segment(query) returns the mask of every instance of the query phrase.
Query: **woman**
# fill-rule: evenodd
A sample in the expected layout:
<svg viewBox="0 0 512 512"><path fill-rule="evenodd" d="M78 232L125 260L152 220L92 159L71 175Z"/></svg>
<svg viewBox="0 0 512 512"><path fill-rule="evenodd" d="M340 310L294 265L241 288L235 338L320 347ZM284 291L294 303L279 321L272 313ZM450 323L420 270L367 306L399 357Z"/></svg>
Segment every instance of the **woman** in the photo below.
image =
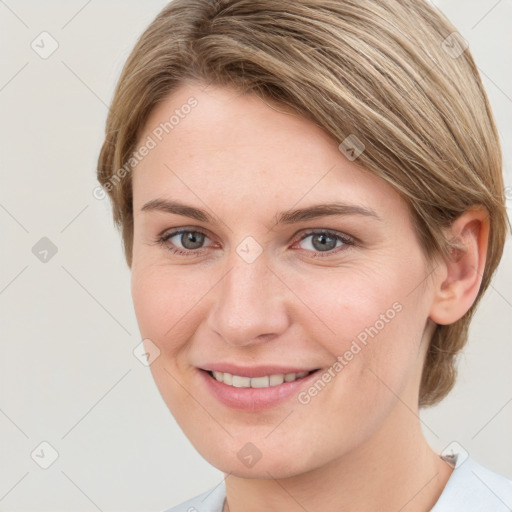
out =
<svg viewBox="0 0 512 512"><path fill-rule="evenodd" d="M111 197L115 221L122 230L126 259L131 269L134 306L154 378L165 402L184 432L205 459L225 473L225 483L177 507L172 511L354 510L405 511L506 510L512 505L511 481L458 454L437 454L423 437L417 409L437 403L453 388L456 356L466 342L470 319L500 260L507 229L499 142L488 101L465 41L439 12L424 1L260 0L176 0L167 6L142 35L127 61L113 99L98 167L98 179Z"/></svg>

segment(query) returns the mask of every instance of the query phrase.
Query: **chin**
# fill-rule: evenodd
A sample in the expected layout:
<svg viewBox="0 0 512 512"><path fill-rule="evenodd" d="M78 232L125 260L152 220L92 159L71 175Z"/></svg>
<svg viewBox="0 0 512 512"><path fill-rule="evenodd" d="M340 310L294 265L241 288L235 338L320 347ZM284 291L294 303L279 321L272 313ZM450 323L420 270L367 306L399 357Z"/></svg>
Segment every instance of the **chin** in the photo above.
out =
<svg viewBox="0 0 512 512"><path fill-rule="evenodd" d="M194 444L195 448L205 460L224 473L247 479L289 478L305 473L329 462L332 453L328 454L325 450L316 450L312 443L303 442L303 448L298 444L294 447L286 447L289 436L285 435L280 437L276 436L274 440L263 438L268 434L267 430L264 435L256 437L254 441L249 441L250 437L245 436L240 438L230 437L222 442L214 442Z"/></svg>
<svg viewBox="0 0 512 512"><path fill-rule="evenodd" d="M282 479L293 477L305 473L315 468L309 466L304 462L302 465L300 461L294 461L293 466L285 462L279 454L279 458L267 457L267 460L261 459L257 462L252 467L248 467L243 464L235 457L230 458L222 457L222 460L208 460L211 464L224 473L235 476L239 478L250 479L267 479L269 478ZM287 456L285 459L289 460Z"/></svg>

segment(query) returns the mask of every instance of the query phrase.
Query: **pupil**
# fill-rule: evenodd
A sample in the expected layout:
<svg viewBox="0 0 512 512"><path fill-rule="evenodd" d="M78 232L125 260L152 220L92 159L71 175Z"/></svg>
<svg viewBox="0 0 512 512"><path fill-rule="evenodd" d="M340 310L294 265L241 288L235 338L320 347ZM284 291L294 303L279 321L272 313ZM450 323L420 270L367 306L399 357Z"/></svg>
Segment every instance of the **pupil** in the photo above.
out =
<svg viewBox="0 0 512 512"><path fill-rule="evenodd" d="M336 245L336 238L323 234L317 234L313 236L312 241L313 246L318 250L323 251L334 249Z"/></svg>
<svg viewBox="0 0 512 512"><path fill-rule="evenodd" d="M183 246L187 249L195 249L201 247L204 240L204 236L202 233L194 232L187 232L182 234L181 238L181 242Z"/></svg>

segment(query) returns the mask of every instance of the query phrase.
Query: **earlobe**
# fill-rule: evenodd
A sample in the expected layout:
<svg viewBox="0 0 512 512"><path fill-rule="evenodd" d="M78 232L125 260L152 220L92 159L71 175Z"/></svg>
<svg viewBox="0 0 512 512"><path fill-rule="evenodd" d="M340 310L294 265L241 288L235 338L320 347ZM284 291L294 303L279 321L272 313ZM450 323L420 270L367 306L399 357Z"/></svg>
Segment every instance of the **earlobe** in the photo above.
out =
<svg viewBox="0 0 512 512"><path fill-rule="evenodd" d="M429 319L440 325L446 325L456 322L469 310L478 295L485 266L487 252L489 232L489 219L486 210L482 207L476 207L467 211L454 221L451 227L446 233L447 239L452 240L452 247L449 258L445 258L440 263L444 271L439 273L441 277L435 284L436 288Z"/></svg>

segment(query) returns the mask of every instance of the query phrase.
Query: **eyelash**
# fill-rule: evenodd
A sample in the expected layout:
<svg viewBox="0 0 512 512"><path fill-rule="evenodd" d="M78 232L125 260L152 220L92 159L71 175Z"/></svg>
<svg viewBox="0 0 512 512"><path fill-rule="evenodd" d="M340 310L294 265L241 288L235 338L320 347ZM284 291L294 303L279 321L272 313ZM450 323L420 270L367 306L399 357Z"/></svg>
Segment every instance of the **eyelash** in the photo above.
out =
<svg viewBox="0 0 512 512"><path fill-rule="evenodd" d="M310 255L314 258L321 258L331 256L347 249L351 246L357 245L354 238L336 232L323 229L319 230L311 230L306 232L297 240L292 243L295 244L302 241L312 235L325 235L334 238L344 244L340 247L337 247L328 251L307 251L313 253ZM185 233L198 233L208 237L208 235L202 231L197 229L177 229L177 230L161 234L157 238L155 242L171 252L171 253L189 257L200 256L205 248L200 248L196 250L189 250L176 247L170 247L168 243L169 239L177 235Z"/></svg>

